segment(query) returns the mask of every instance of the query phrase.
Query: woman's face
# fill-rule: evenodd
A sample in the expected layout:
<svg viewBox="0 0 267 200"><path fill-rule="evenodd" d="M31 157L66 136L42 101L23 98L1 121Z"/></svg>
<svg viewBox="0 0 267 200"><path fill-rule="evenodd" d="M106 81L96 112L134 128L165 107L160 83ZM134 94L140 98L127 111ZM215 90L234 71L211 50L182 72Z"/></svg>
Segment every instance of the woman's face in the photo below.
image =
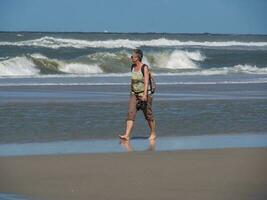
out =
<svg viewBox="0 0 267 200"><path fill-rule="evenodd" d="M131 61L134 63L136 63L139 59L138 55L135 53L133 53L131 57Z"/></svg>

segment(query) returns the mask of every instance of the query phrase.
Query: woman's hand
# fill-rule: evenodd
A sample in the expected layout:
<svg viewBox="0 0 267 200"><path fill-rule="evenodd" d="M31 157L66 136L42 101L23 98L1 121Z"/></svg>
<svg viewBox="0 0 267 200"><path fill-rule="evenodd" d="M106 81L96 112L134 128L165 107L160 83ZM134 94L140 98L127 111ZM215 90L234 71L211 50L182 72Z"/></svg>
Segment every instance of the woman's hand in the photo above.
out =
<svg viewBox="0 0 267 200"><path fill-rule="evenodd" d="M148 95L144 94L141 99L141 101L147 101L147 96Z"/></svg>

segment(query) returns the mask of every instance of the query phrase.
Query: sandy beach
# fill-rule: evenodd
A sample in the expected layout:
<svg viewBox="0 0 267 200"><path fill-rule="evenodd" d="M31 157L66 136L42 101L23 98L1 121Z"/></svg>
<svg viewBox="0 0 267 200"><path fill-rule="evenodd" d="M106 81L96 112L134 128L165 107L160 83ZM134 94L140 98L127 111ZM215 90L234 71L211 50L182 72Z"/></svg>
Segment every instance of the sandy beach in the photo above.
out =
<svg viewBox="0 0 267 200"><path fill-rule="evenodd" d="M72 200L95 199L171 199L226 200L236 199L249 200L267 199L267 192L266 188L267 184L267 148L241 148L237 149L183 150L169 152L145 152L111 153L66 155L17 156L0 158L0 193L9 193L22 195L28 198L44 200Z"/></svg>

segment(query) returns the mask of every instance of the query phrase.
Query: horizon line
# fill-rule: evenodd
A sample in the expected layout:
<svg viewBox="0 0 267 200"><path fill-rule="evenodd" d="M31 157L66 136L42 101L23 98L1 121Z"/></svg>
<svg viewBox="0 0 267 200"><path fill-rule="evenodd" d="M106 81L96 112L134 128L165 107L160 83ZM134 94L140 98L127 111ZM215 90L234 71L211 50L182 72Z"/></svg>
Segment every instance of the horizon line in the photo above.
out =
<svg viewBox="0 0 267 200"><path fill-rule="evenodd" d="M91 31L93 32L85 31L22 31L24 30L18 31L4 31L0 30L0 33L75 33L84 34L88 33L93 34L100 34L98 33L105 34L171 34L181 34L196 35L200 35L198 34L205 35L254 35L267 36L267 32L266 34L262 33L220 33L202 32L197 33L183 32L117 32L101 31L103 32L97 31Z"/></svg>

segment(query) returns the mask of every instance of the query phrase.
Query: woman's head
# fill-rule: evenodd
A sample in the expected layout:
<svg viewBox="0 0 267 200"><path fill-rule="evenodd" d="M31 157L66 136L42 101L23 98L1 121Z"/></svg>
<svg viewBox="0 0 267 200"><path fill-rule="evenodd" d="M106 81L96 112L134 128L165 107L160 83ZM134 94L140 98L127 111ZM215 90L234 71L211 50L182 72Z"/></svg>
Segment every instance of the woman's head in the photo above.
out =
<svg viewBox="0 0 267 200"><path fill-rule="evenodd" d="M134 49L133 52L133 53L131 57L134 62L136 58L139 62L141 62L143 57L143 53L142 50L138 49Z"/></svg>

